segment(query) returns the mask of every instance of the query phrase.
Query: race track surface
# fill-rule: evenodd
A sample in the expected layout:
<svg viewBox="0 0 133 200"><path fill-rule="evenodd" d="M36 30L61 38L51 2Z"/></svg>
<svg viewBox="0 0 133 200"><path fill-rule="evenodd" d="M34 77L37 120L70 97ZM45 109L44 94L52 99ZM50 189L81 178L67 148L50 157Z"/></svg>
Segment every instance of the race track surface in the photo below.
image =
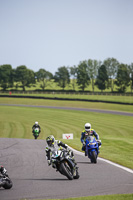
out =
<svg viewBox="0 0 133 200"><path fill-rule="evenodd" d="M133 174L109 164L103 161L99 160L97 164L91 164L88 158L81 155L75 154L75 158L78 163L80 177L78 180L74 180L70 181L66 177L55 171L52 167L48 167L45 156L45 148L46 144L44 140L24 139L0 138L0 164L4 165L7 169L10 177L13 182L13 186L11 190L0 189L0 200L18 200L22 198L27 198L31 199L35 198L42 199L48 199L52 198L55 199L60 198L79 197L83 196L115 194L120 194L133 193Z"/></svg>

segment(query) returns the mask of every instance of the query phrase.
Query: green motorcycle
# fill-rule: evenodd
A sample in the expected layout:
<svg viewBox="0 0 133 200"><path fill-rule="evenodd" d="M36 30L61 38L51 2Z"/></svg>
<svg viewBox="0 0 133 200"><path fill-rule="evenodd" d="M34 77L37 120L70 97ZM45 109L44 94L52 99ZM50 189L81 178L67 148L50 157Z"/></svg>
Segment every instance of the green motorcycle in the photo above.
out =
<svg viewBox="0 0 133 200"><path fill-rule="evenodd" d="M33 131L33 135L36 140L39 136L39 128L35 128Z"/></svg>

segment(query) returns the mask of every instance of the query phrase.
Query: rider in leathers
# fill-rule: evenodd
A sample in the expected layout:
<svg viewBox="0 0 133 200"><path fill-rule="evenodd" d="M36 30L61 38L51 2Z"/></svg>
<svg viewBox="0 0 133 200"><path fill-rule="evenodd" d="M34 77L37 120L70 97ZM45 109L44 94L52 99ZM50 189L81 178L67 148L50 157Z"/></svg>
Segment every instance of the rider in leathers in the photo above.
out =
<svg viewBox="0 0 133 200"><path fill-rule="evenodd" d="M95 136L95 137L97 141L99 146L101 145L101 140L99 140L99 136L94 129L91 129L91 124L90 123L86 123L85 126L85 130L82 131L81 135L81 139L80 139L83 145L82 147L82 151L85 151L85 157L86 155L85 147L86 147L85 141L88 136Z"/></svg>
<svg viewBox="0 0 133 200"><path fill-rule="evenodd" d="M46 158L49 166L50 165L52 164L51 159L51 152L58 151L56 150L61 150L62 148L62 147L68 151L69 151L69 153L71 157L72 158L74 163L76 164L75 161L73 152L69 149L67 145L62 142L58 140L55 140L54 136L52 135L48 136L46 139L47 145L45 150L46 152ZM54 167L53 164L52 166Z"/></svg>
<svg viewBox="0 0 133 200"><path fill-rule="evenodd" d="M32 126L32 133L34 133L34 129L37 128L39 128L39 135L41 131L41 128L38 122L34 122L36 123Z"/></svg>

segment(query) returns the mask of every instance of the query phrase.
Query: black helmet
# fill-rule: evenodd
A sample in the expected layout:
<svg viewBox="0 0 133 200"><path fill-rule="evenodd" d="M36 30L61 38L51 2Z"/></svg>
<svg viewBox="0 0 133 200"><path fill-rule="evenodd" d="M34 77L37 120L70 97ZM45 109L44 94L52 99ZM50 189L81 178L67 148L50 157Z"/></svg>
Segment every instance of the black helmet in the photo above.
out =
<svg viewBox="0 0 133 200"><path fill-rule="evenodd" d="M54 144L55 139L53 135L48 136L46 139L46 143L47 141L48 146L52 146L52 144Z"/></svg>

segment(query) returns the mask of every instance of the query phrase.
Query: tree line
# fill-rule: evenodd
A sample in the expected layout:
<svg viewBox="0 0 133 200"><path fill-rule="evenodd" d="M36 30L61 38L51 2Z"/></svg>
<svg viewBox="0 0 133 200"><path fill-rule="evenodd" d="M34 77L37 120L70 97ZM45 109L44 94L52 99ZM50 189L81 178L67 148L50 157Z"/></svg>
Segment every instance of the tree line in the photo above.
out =
<svg viewBox="0 0 133 200"><path fill-rule="evenodd" d="M129 64L131 65L120 63L114 58L108 58L102 62L100 61L89 59L90 60L81 61L76 67L76 65L69 67L63 66L58 68L54 74L42 68L35 72L29 69L24 65L19 66L15 69L9 64L0 65L0 86L4 91L15 86L16 88L21 87L25 92L25 87L29 87L37 83L35 81L40 82L40 86L42 90L45 90L48 82L52 79L63 89L69 84L71 79L73 90L75 90L76 83L83 92L91 83L93 93L95 90L95 86L97 86L99 90L103 91L108 88L110 88L110 91L113 92L115 84L117 87L117 92L125 92L127 87L130 86L131 94L133 87L133 63Z"/></svg>

